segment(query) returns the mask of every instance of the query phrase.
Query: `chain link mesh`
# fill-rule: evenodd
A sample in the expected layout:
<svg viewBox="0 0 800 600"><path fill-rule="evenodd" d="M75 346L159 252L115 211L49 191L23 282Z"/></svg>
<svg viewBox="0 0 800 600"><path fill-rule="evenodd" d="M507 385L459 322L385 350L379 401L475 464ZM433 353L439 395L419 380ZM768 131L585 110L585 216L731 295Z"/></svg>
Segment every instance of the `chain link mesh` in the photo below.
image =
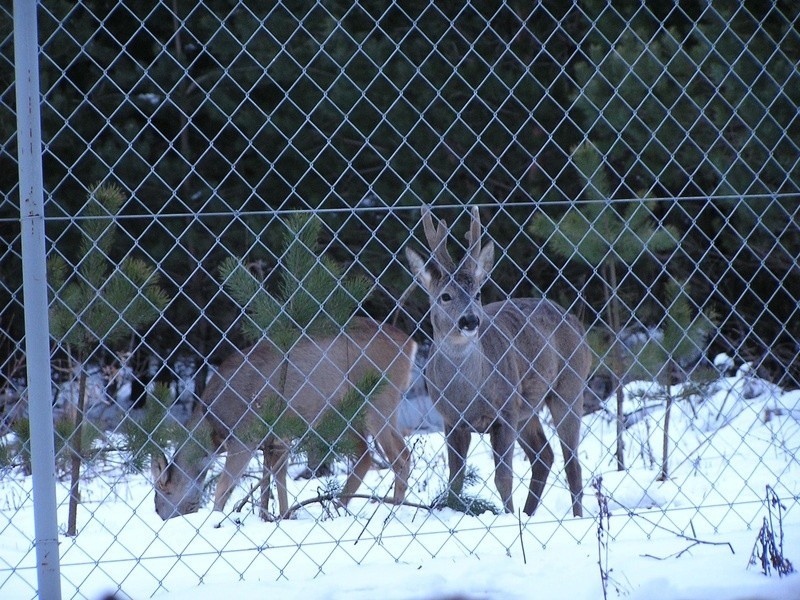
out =
<svg viewBox="0 0 800 600"><path fill-rule="evenodd" d="M60 545L66 585L85 596L99 581L122 588L131 577L147 579L154 592L180 582L235 579L260 571L273 578L322 573L343 564L362 563L369 552L393 561L453 552L506 551L519 543L518 525L483 515L478 528L468 517L455 533L453 522L423 508L447 488L447 462L442 421L422 383L424 364L432 348L429 299L416 288L402 250L429 254L419 219L422 204L450 224L450 252L465 253L466 207L480 207L484 240L494 241L496 261L483 291L483 302L526 296L550 298L582 321L594 359L585 397L579 456L585 485L600 476L613 505L633 516L619 526L624 531L715 529L730 519L750 527L761 509L764 486L770 484L796 510L799 382L800 10L790 2L42 2L38 8L59 522L66 521L70 466L82 430L79 529L91 529L101 542L91 557L72 536ZM377 440L385 428L397 428L411 453L407 503L400 508L355 497L347 509L363 518L335 519L347 511L328 497L338 491L355 461L342 455L314 456L297 441L289 461L289 502L311 501L291 527L212 529L212 485L219 480L222 464L214 461L201 491L201 518L183 527L161 521L153 509L151 474L145 468L155 443L171 457L193 432L191 410L226 356L257 368L246 325L280 336L279 324L306 330L315 345L327 338L314 327L320 316L337 323L334 309L352 303L354 312L392 324L419 343L409 380L389 377L383 384L400 400L364 434L378 467L366 473L358 492L375 498L390 495L395 476ZM2 154L4 200L0 204L0 533L28 540L32 487L27 436L18 166L12 152ZM572 510L562 459L550 414L541 415L556 450L553 471L527 537L544 546L564 530L579 543L594 535L593 520L565 518ZM8 150L16 145L12 13L0 5L0 138ZM500 507L488 441L476 436L468 458L468 494ZM33 549L10 561L0 557L0 585L34 597ZM251 498L238 518L257 511L260 461L254 456L226 507ZM314 297L313 285L351 280L366 281L368 295ZM525 499L530 466L517 446L514 479L515 507ZM340 396L345 387L310 375L304 398ZM134 418L145 441L136 449L130 419L161 400L169 406L146 425ZM288 227L293 218L315 216L321 229L310 243ZM266 293L280 310L261 322L255 314ZM326 366L288 357L288 365L307 375ZM226 391L245 403L259 394L230 384ZM335 368L342 381L351 381L352 356ZM232 286L230 259L251 278ZM95 517L103 503L120 507L112 520ZM227 429L228 443L245 436L244 425ZM420 510L415 519L391 519L398 511ZM124 535L140 527L154 535Z"/></svg>

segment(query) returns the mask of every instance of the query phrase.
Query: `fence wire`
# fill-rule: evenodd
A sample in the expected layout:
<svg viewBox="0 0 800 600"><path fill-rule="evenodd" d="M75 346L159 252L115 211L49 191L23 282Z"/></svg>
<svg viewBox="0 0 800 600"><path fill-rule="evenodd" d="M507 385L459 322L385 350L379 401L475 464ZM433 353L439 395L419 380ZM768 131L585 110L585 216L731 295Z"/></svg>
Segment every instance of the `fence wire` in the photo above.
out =
<svg viewBox="0 0 800 600"><path fill-rule="evenodd" d="M473 434L460 519L429 507L446 501L449 477L445 435L454 423L422 375L453 334L440 320L469 317L467 309L447 312L453 280L459 292L473 284L449 271L422 224L423 205L447 223L449 249L456 262L472 252L469 209L478 208L483 249L494 243L494 260L482 289L483 305L524 297L544 298L580 321L591 362L579 395L570 399L556 381L569 373L583 378L580 348L552 350L567 334L531 349L522 330L507 331L501 343L520 352L523 374L546 383L549 404L565 401L582 422L577 454L582 470L584 515L595 514L590 482L600 485L625 520L621 532L716 530L724 523L756 524L766 485L797 511L800 257L800 7L790 2L370 2L176 2L41 2L38 7L51 370L63 590L79 598L95 594L99 586L155 594L197 581L306 576L369 560L417 560L453 552L506 551L520 543L521 525L505 516L488 437ZM9 150L0 156L2 244L0 292L0 532L24 550L0 555L0 587L19 597L35 597L32 501L17 157ZM596 535L593 518L572 518L573 505L558 437L564 424L544 409L540 426L555 449L555 463L534 517L524 516L532 456L527 440L514 449L512 502L529 540L546 547L559 535L580 543ZM0 140L10 150L26 123L14 105L13 10L0 5ZM483 396L520 384L503 366L515 351L493 351ZM219 495L227 473L213 449L221 441L236 480L227 503ZM213 528L223 517L268 521L263 527ZM259 503L263 462L277 479ZM536 323L555 330L569 321L548 314ZM407 249L432 262L415 274ZM516 426L502 410L482 424ZM285 467L288 499L279 504ZM91 551L79 542L84 532L92 534ZM263 457L253 451L266 438Z"/></svg>

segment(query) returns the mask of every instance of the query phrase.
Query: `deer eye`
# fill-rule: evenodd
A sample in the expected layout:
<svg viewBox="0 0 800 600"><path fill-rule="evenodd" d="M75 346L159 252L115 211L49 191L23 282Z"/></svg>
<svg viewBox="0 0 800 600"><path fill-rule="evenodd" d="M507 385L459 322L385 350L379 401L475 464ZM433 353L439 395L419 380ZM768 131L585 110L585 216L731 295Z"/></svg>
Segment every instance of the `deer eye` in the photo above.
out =
<svg viewBox="0 0 800 600"><path fill-rule="evenodd" d="M452 298L450 294L445 292L440 295L440 300L443 302L449 302L453 299Z"/></svg>

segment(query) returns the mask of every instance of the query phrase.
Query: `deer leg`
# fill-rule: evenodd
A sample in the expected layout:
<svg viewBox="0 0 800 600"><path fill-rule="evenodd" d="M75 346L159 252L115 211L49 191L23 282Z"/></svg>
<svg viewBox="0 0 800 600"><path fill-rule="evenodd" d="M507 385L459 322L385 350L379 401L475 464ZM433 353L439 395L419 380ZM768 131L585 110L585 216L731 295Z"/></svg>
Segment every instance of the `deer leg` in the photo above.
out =
<svg viewBox="0 0 800 600"><path fill-rule="evenodd" d="M449 470L449 481L450 493L456 495L461 495L463 490L465 474L466 457L470 446L471 438L469 429L464 425L451 426L446 432L446 440Z"/></svg>
<svg viewBox="0 0 800 600"><path fill-rule="evenodd" d="M356 493L361 484L372 463L372 458L367 443L361 436L357 436L357 447L356 456L358 456L355 464L346 481L342 494L344 498L342 503L346 506L349 502L352 495Z"/></svg>
<svg viewBox="0 0 800 600"><path fill-rule="evenodd" d="M583 487L581 467L577 453L570 444L562 441L561 445L565 463L566 474L572 497L572 508L573 516L583 516L582 500L583 498Z"/></svg>
<svg viewBox="0 0 800 600"><path fill-rule="evenodd" d="M512 489L513 485L513 472L512 468L515 437L515 430L506 423L497 423L491 428L490 435L495 464L495 483L506 513L513 513Z"/></svg>
<svg viewBox="0 0 800 600"><path fill-rule="evenodd" d="M235 486L241 478L253 455L253 448L250 447L232 438L226 442L227 455L224 469L218 480L215 492L214 511L222 511L230 496Z"/></svg>
<svg viewBox="0 0 800 600"><path fill-rule="evenodd" d="M566 403L559 397L555 397L550 404L550 409L560 442L564 459L566 476L572 499L572 508L573 516L582 516L583 512L582 506L583 486L581 467L578 455L578 448L580 436L581 415L576 412L571 405Z"/></svg>
<svg viewBox="0 0 800 600"><path fill-rule="evenodd" d="M520 437L522 447L531 464L531 476L529 491L524 510L527 515L533 515L540 502L546 482L553 464L554 456L538 416L534 414L522 430Z"/></svg>
<svg viewBox="0 0 800 600"><path fill-rule="evenodd" d="M287 484L287 473L289 458L289 449L279 440L262 447L264 455L264 465L261 489L260 513L262 520L270 520L271 516L268 510L271 477L274 476L276 482L279 517L284 518L288 516L289 508Z"/></svg>
<svg viewBox="0 0 800 600"><path fill-rule="evenodd" d="M410 453L403 438L397 431L393 422L385 424L375 439L389 463L394 473L394 481L393 500L396 505L404 501L407 489L410 470Z"/></svg>

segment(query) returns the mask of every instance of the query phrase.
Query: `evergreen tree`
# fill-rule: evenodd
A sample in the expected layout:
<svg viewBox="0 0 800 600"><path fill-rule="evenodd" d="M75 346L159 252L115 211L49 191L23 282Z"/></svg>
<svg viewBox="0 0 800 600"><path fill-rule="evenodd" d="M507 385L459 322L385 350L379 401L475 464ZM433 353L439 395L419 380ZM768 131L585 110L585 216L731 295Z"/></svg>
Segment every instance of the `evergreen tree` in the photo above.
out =
<svg viewBox="0 0 800 600"><path fill-rule="evenodd" d="M618 184L611 192L616 197L641 191L660 196L677 197L701 194L723 199L763 193L797 192L799 184L796 157L797 110L800 100L798 73L796 69L797 39L786 35L800 8L775 8L761 27L756 16L737 3L714 0L695 19L665 27L651 12L638 11L622 20L597 18L595 32L587 38L587 61L575 65L577 88L574 101L586 135L607 159ZM605 6L603 2L586 2L590 5ZM794 42L781 48L781 40Z"/></svg>
<svg viewBox="0 0 800 600"><path fill-rule="evenodd" d="M564 258L580 261L591 270L599 273L603 301L600 309L602 326L601 336L605 350L600 353L601 360L608 363L613 388L617 401L617 441L616 456L618 469L624 469L624 425L622 380L627 370L620 336L631 320L633 312L627 307L636 305L632 300L623 300L623 282L619 267L631 268L643 256L650 256L673 249L679 238L673 229L661 226L653 218L652 205L645 200L622 203L611 202L611 186L607 168L599 150L587 142L575 149L572 156L574 165L585 184L584 200L575 204L560 217L552 217L543 212L537 214L530 224L530 233L544 240L551 251Z"/></svg>
<svg viewBox="0 0 800 600"><path fill-rule="evenodd" d="M76 513L79 500L79 480L84 444L84 418L88 362L101 352L110 349L136 331L148 326L155 321L168 302L168 298L159 285L153 268L140 259L126 257L117 265L111 260L117 232L115 218L125 199L123 192L115 185L103 185L92 189L79 218L81 239L75 268L70 267L62 255L51 255L48 264L48 278L53 292L49 317L51 335L79 374L78 398L69 436L71 451L71 485L67 535L76 535Z"/></svg>
<svg viewBox="0 0 800 600"><path fill-rule="evenodd" d="M367 4L335 0L290 4L240 0L120 3L50 0L40 16L45 188L52 193L47 216L77 215L88 182L106 177L109 169L131 195L120 212L133 217L120 222L119 245L141 248L165 274L162 284L173 296L165 318L141 345L162 356L191 354L198 363L226 347L218 342L239 309L217 292L214 269L226 255L276 265L275 244L265 233L290 209L326 209L334 241L327 253L346 263L356 254L380 291L368 299L370 314L385 315L394 308L392 294L406 275L392 258L405 242L414 212L391 210L421 202L504 204L493 216L492 233L501 249L489 299L549 280L532 263L525 243L512 243L529 217L531 199L559 200L576 197L580 180L571 176L569 149L586 137L606 156L612 198L634 198L642 192L669 200L658 211L688 234L681 246L707 278L706 292L728 307L722 328L752 330L746 341L755 353L793 345L798 333L792 299L800 296L800 281L791 265L800 245L795 233L800 99L798 2L682 2L679 8L656 0L607 2L603 0L473 3L381 0ZM15 188L17 167L13 153L0 153L0 187L12 191L0 199L0 216L10 223L0 233L9 251L0 257L0 327L15 344L22 338L21 269ZM14 81L10 17L0 22L0 80ZM12 85L0 94L0 134L11 147L16 127ZM58 250L80 241L61 218L48 221L48 234ZM778 208L765 238L746 228L751 217L762 214L761 202ZM754 233L741 240L716 233L727 229ZM427 307L420 300L410 312L420 319ZM779 294L768 293L776 280L783 283ZM767 194L759 201L741 194Z"/></svg>
<svg viewBox="0 0 800 600"><path fill-rule="evenodd" d="M254 0L210 0L206 2L141 2L115 6L99 0L75 3L51 0L40 16L40 38L46 46L42 74L45 186L55 198L48 208L54 217L78 213L84 182L105 178L109 167L130 196L121 212L134 217L118 223L130 235L118 243L142 248L166 275L162 283L173 298L164 320L144 343L162 354L192 354L199 363L220 347L219 340L238 309L215 292L214 269L225 256L240 256L275 266L275 244L266 234L289 210L325 209L336 241L327 253L345 263L356 253L378 289L391 291L368 298L370 314L384 316L395 308L391 293L405 274L399 261L388 260L406 243L412 213L390 209L435 201L475 203L511 199L493 227L496 236L513 240L528 213L512 201L555 192L553 186L567 158L562 148L576 141L575 130L564 117L572 83L561 62L576 44L565 26L572 6L558 1L469 4L427 1L354 3L344 0L276 4ZM514 244L495 281L506 290L521 279L528 262ZM0 127L10 141L14 127L13 101L0 102ZM0 45L0 77L13 82L12 44ZM68 247L71 237L58 219L47 226L54 239ZM8 317L3 324L16 328L21 319ZM0 28L0 35L11 30L8 18ZM15 163L0 174L16 174ZM21 270L15 266L14 279L21 281Z"/></svg>
<svg viewBox="0 0 800 600"><path fill-rule="evenodd" d="M121 429L125 433L129 466L139 471L143 468L145 460L153 453L172 444L177 446L185 442L188 435L187 429L179 425L176 420L169 416L168 409L172 399L170 389L162 383L156 383L148 394L142 411L137 415L133 410L126 412Z"/></svg>
<svg viewBox="0 0 800 600"><path fill-rule="evenodd" d="M720 350L744 353L749 359L766 362L764 376L786 377L789 385L797 385L798 362L793 347L798 332L795 300L800 292L800 278L791 265L800 250L796 195L800 190L800 122L797 117L800 100L800 37L794 25L800 15L800 4L789 2L735 2L714 0L677 11L648 2L647 11L638 3L609 3L599 0L584 0L581 4L591 24L583 49L584 60L575 64L574 115L585 135L606 159L611 176L610 198L631 198L644 193L661 199L660 215L687 232L680 246L686 259L672 267L681 279L692 278L694 299L713 297L726 317L721 322Z"/></svg>

